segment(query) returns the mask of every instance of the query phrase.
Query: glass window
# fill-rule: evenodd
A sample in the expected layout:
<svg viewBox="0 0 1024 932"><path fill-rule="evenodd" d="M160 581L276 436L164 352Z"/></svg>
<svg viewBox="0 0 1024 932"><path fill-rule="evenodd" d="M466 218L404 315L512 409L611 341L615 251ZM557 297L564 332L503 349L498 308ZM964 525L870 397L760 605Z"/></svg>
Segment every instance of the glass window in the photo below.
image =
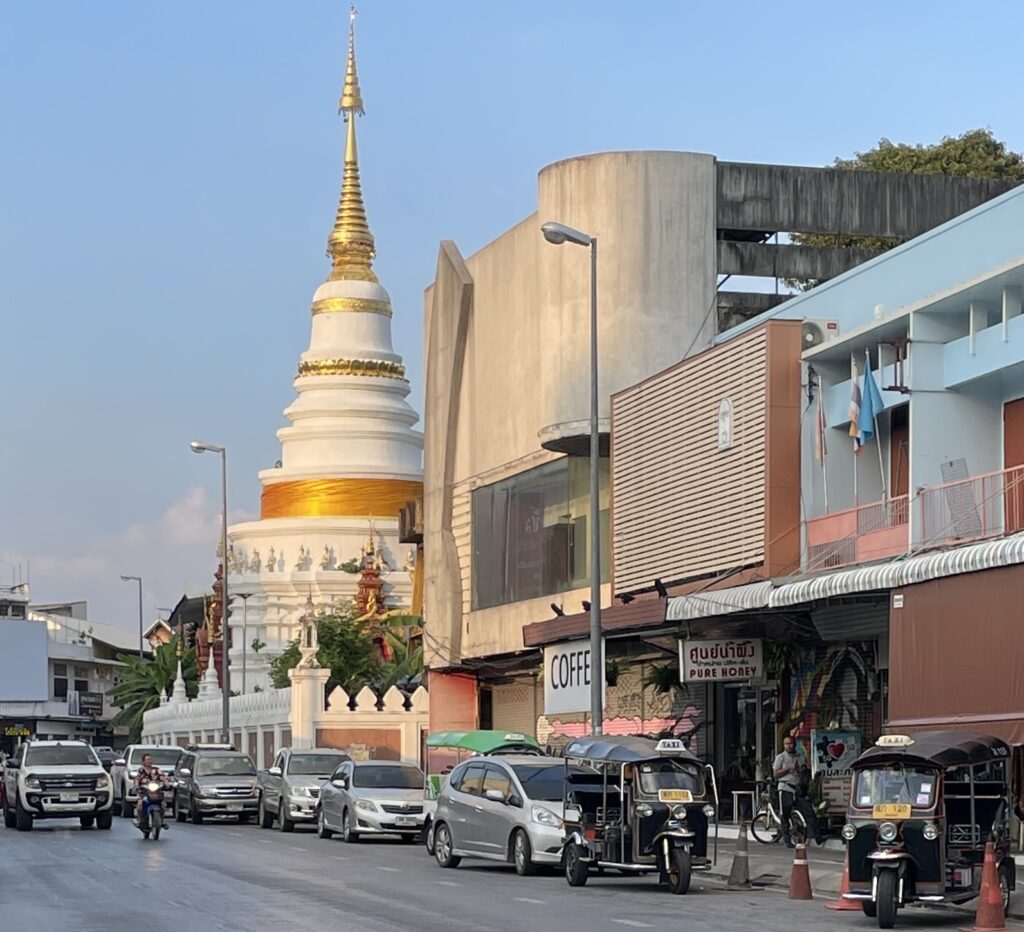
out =
<svg viewBox="0 0 1024 932"><path fill-rule="evenodd" d="M703 795L703 780L700 768L693 764L669 758L657 761L644 762L639 765L641 790L646 794L655 795L661 789L686 789L698 796Z"/></svg>
<svg viewBox="0 0 1024 932"><path fill-rule="evenodd" d="M289 760L287 773L298 775L321 776L329 774L340 762L344 762L345 758L342 754L293 754Z"/></svg>
<svg viewBox="0 0 1024 932"><path fill-rule="evenodd" d="M462 773L461 779L457 787L461 792L478 796L482 795L482 791L481 787L485 769L483 765L469 765Z"/></svg>
<svg viewBox="0 0 1024 932"><path fill-rule="evenodd" d="M473 573L473 608L480 609L530 599L585 586L589 576L589 458L569 456L473 491L472 500ZM603 457L599 464L602 535L602 573L607 578L610 551L608 529L608 459Z"/></svg>
<svg viewBox="0 0 1024 932"><path fill-rule="evenodd" d="M25 761L26 766L55 766L98 765L98 760L90 747L78 745L64 745L58 746L30 747L26 754Z"/></svg>
<svg viewBox="0 0 1024 932"><path fill-rule="evenodd" d="M907 767L893 766L857 770L855 777L853 796L853 804L859 808L888 804L908 804L916 808L929 808L933 805L938 782L938 775L935 771L921 767Z"/></svg>
<svg viewBox="0 0 1024 932"><path fill-rule="evenodd" d="M514 765L513 769L521 784L526 797L531 800L552 802L557 801L562 801L566 770L562 764L555 766ZM572 775L578 775L587 772L577 767L570 767L568 772Z"/></svg>
<svg viewBox="0 0 1024 932"><path fill-rule="evenodd" d="M488 766L485 771L483 780L482 791L485 795L489 790L496 790L500 792L503 797L508 797L511 792L511 782L509 777L504 771L492 766Z"/></svg>
<svg viewBox="0 0 1024 932"><path fill-rule="evenodd" d="M133 769L138 767L146 755L151 755L156 766L164 768L173 768L178 762L182 754L181 748L166 748L133 749L127 765Z"/></svg>
<svg viewBox="0 0 1024 932"><path fill-rule="evenodd" d="M254 775L255 770L251 762L246 756L227 756L203 757L198 759L195 772L195 776L231 776Z"/></svg>
<svg viewBox="0 0 1024 932"><path fill-rule="evenodd" d="M385 789L422 789L424 785L424 775L418 767L374 765L357 766L354 770L352 784L355 787Z"/></svg>
<svg viewBox="0 0 1024 932"><path fill-rule="evenodd" d="M66 699L68 694L68 670L66 664L55 664L53 666L53 694L55 699Z"/></svg>

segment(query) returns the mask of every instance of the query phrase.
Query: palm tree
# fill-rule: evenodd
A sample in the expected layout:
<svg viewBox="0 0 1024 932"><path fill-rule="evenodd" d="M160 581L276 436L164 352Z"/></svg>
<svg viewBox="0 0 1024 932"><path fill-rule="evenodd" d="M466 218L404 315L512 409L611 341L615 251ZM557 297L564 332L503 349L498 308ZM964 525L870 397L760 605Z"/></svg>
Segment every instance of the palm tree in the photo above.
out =
<svg viewBox="0 0 1024 932"><path fill-rule="evenodd" d="M375 685L380 692L385 693L392 685L407 688L413 687L423 670L423 651L422 642L413 646L409 640L409 632L411 628L422 624L422 620L419 616L404 614L390 613L380 620L379 633L384 637L390 650L391 657L389 661L381 661L376 672Z"/></svg>
<svg viewBox="0 0 1024 932"><path fill-rule="evenodd" d="M120 674L119 682L108 694L113 705L118 706L120 710L113 718L112 725L129 727L132 742L136 741L141 733L144 712L158 706L161 696L168 695L176 677L178 664L177 645L179 636L177 634L169 643L158 647L151 658L140 658L135 655L119 655L117 659L125 665ZM198 690L198 671L194 648L187 648L181 657L182 671L189 697L194 697Z"/></svg>

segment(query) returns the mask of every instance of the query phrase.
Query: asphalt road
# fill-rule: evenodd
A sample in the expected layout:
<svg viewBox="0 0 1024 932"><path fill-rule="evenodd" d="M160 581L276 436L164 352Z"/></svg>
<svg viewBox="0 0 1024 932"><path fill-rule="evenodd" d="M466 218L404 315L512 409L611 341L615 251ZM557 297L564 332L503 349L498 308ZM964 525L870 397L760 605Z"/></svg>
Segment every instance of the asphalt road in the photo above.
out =
<svg viewBox="0 0 1024 932"><path fill-rule="evenodd" d="M659 889L654 878L593 877L585 888L571 889L560 874L520 878L509 867L465 860L458 869L441 870L423 848L380 839L347 844L337 838L324 842L308 829L288 834L229 823L175 826L158 842L145 842L130 822L116 818L112 831L81 830L75 822L41 822L28 834L0 828L0 911L3 927L31 932L144 929L148 932L212 932L216 930L289 930L459 932L535 932L541 930L608 932L650 928L664 930L701 927L712 932L809 932L878 928L859 913L831 913L820 902L790 902L778 891L726 892L718 881L698 877L688 895L678 898ZM915 910L901 914L898 928L955 930L964 915Z"/></svg>

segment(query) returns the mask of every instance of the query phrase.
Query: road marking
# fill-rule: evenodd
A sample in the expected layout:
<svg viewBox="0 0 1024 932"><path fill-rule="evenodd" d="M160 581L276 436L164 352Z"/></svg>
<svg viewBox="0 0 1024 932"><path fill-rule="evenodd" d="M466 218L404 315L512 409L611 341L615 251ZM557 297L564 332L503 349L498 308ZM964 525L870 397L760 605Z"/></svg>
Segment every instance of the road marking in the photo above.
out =
<svg viewBox="0 0 1024 932"><path fill-rule="evenodd" d="M542 905L547 901L526 897L514 897L514 900L521 902L540 905Z"/></svg>
<svg viewBox="0 0 1024 932"><path fill-rule="evenodd" d="M242 837L243 833L236 831L228 831L227 834L237 837Z"/></svg>
<svg viewBox="0 0 1024 932"><path fill-rule="evenodd" d="M287 846L292 850L299 851L306 851L305 847L299 846L291 845Z"/></svg>
<svg viewBox="0 0 1024 932"><path fill-rule="evenodd" d="M258 843L269 844L273 843L268 839L256 839Z"/></svg>
<svg viewBox="0 0 1024 932"><path fill-rule="evenodd" d="M333 855L332 858L338 860L343 861L347 861L351 859L347 856L343 856Z"/></svg>
<svg viewBox="0 0 1024 932"><path fill-rule="evenodd" d="M400 868L393 867L380 865L377 865L376 868L381 871L390 872L399 872Z"/></svg>
<svg viewBox="0 0 1024 932"><path fill-rule="evenodd" d="M651 924L635 920L625 919L612 919L613 922L633 927L645 928L655 927Z"/></svg>
<svg viewBox="0 0 1024 932"><path fill-rule="evenodd" d="M435 882L439 883L437 884L453 887L458 887L463 885L459 882L440 880Z"/></svg>

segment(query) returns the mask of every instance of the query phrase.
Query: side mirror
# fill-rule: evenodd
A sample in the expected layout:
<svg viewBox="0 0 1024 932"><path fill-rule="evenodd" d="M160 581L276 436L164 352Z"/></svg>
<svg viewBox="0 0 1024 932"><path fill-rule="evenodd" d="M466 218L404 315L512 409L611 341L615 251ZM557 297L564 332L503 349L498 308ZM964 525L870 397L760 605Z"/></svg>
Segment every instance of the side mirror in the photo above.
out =
<svg viewBox="0 0 1024 932"><path fill-rule="evenodd" d="M282 769L276 766L272 766L267 771L269 775L274 776L282 776Z"/></svg>
<svg viewBox="0 0 1024 932"><path fill-rule="evenodd" d="M6 763L6 768L16 770L20 768L20 765L17 759L11 757Z"/></svg>
<svg viewBox="0 0 1024 932"><path fill-rule="evenodd" d="M113 765L118 766L126 766L126 760L122 758L117 758L119 759L114 760Z"/></svg>
<svg viewBox="0 0 1024 932"><path fill-rule="evenodd" d="M186 777L191 776L191 770L188 768L182 768L179 772L179 776Z"/></svg>
<svg viewBox="0 0 1024 932"><path fill-rule="evenodd" d="M492 789L485 790L485 798L491 801L498 802L503 804L507 803L507 798L500 790Z"/></svg>
<svg viewBox="0 0 1024 932"><path fill-rule="evenodd" d="M346 781L341 777L331 780L332 785L342 789L346 788Z"/></svg>

